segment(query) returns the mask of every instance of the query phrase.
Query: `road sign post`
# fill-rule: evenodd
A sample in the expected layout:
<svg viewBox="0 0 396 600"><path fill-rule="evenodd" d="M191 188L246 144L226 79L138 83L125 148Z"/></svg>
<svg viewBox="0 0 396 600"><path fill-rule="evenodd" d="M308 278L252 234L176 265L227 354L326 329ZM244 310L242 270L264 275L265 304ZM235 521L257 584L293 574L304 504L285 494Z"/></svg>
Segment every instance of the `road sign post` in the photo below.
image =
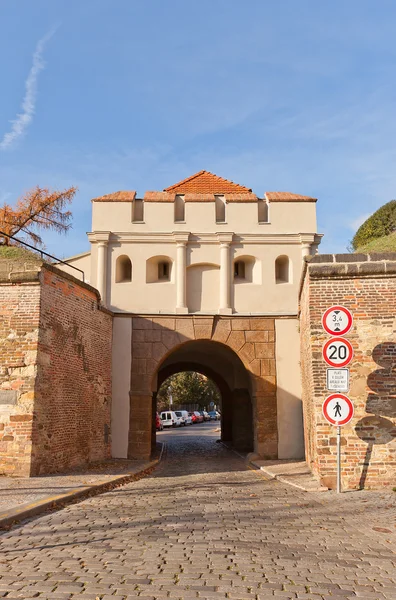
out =
<svg viewBox="0 0 396 600"><path fill-rule="evenodd" d="M341 440L341 427L337 425L337 493L341 493Z"/></svg>
<svg viewBox="0 0 396 600"><path fill-rule="evenodd" d="M352 419L354 411L353 405L349 398L339 392L349 391L349 369L343 367L349 364L353 357L353 348L349 341L341 337L351 330L353 322L353 318L350 310L338 304L327 309L322 316L322 328L332 337L322 347L322 357L330 368L326 369L326 385L328 390L338 392L327 397L322 406L323 415L329 423L337 427L336 443L337 451L337 493L341 493L341 426L347 424Z"/></svg>
<svg viewBox="0 0 396 600"><path fill-rule="evenodd" d="M337 426L337 436L336 440L337 446L337 493L341 493L341 426L342 426L350 422L354 413L354 408L350 399L343 394L335 393L327 397L322 406L322 411L325 418L331 425Z"/></svg>

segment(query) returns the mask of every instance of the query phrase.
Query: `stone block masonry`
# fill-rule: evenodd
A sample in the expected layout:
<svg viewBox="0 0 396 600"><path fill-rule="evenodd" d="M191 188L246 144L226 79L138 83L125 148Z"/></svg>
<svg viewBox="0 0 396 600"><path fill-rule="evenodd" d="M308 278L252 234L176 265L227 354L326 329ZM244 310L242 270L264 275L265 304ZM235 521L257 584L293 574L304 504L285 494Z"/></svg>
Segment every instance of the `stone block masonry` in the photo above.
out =
<svg viewBox="0 0 396 600"><path fill-rule="evenodd" d="M349 396L355 407L354 417L350 424L342 427L342 447L343 457L342 480L344 488L377 488L395 486L396 479L396 256L391 254L375 255L323 255L307 259L305 274L303 278L300 302L302 371L305 440L307 461L326 486L334 487L336 463L336 429L328 424L323 417L321 407L326 396L330 394L326 389L326 364L322 358L322 346L329 337L321 328L321 316L326 309L337 304L347 307L353 314L354 321L353 328L345 337L351 342L354 349L354 357L349 366L351 378Z"/></svg>
<svg viewBox="0 0 396 600"><path fill-rule="evenodd" d="M41 261L35 261L28 265L2 260L0 268L0 473L10 475L40 475L64 470L108 458L110 450L111 365L112 315L100 307L97 291L67 274Z"/></svg>
<svg viewBox="0 0 396 600"><path fill-rule="evenodd" d="M255 449L259 454L268 458L276 458L278 441L277 426L275 336L275 318L241 317L179 315L178 317L158 317L138 316L132 317L131 337L132 343L131 353L132 367L130 397L130 416L128 458L147 458L151 451L152 386L155 376L163 361L187 342L206 340L219 343L232 350L245 368L251 379L254 411ZM234 400L235 407L243 403L243 399ZM213 354L213 368L216 368L216 354Z"/></svg>

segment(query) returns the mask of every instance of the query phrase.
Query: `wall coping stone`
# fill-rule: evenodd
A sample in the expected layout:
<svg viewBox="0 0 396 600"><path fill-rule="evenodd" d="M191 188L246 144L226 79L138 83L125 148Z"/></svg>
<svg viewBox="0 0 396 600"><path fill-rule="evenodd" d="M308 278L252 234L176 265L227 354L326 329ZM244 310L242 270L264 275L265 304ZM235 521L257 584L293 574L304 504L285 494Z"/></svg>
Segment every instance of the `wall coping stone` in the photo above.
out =
<svg viewBox="0 0 396 600"><path fill-rule="evenodd" d="M308 269L310 278L342 277L344 278L357 277L362 277L384 275L384 276L395 275L396 271L396 252L386 252L382 253L357 253L327 254L303 257L305 262L302 279L303 280Z"/></svg>
<svg viewBox="0 0 396 600"><path fill-rule="evenodd" d="M96 296L98 303L98 309L107 314L113 317L113 312L100 304L101 299L99 291L89 284L80 280L67 272L62 270L55 266L38 258L37 260L13 259L0 258L0 283L12 283L10 284L40 282L40 272L44 269L52 272L62 278L70 281L91 292Z"/></svg>
<svg viewBox="0 0 396 600"><path fill-rule="evenodd" d="M312 264L313 263L354 263L367 262L390 261L396 261L396 252L388 252L378 253L350 253L328 254L322 254L312 255L304 257L305 262Z"/></svg>
<svg viewBox="0 0 396 600"><path fill-rule="evenodd" d="M310 278L315 279L340 279L359 278L382 277L396 277L396 252L385 252L383 253L358 253L322 254L305 256L303 259L303 267L300 280L299 293L299 300L300 300L306 276L308 272Z"/></svg>

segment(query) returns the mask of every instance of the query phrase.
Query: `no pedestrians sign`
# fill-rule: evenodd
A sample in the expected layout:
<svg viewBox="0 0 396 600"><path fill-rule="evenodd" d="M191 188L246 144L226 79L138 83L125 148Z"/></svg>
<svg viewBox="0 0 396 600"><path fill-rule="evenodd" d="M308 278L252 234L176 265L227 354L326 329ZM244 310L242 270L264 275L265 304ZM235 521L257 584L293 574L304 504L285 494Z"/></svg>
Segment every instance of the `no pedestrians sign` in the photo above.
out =
<svg viewBox="0 0 396 600"><path fill-rule="evenodd" d="M354 409L352 402L348 397L343 394L336 393L327 397L322 406L322 411L324 416L329 423L338 427L349 423L353 417Z"/></svg>

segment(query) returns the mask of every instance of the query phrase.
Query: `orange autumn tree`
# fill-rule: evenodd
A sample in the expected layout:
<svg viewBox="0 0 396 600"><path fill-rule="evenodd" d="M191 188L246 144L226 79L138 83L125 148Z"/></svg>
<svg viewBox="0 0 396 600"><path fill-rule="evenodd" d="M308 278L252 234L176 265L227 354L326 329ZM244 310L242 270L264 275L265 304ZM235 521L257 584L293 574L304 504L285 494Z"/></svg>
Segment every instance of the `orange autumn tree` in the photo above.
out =
<svg viewBox="0 0 396 600"><path fill-rule="evenodd" d="M74 186L63 191L53 190L37 186L23 195L16 203L15 208L5 203L0 209L0 236L4 245L9 245L13 242L8 236L14 236L18 234L23 234L23 241L29 241L33 246L40 247L44 246L41 236L36 232L42 230L54 230L64 234L71 226L71 212L65 209L72 200L77 190Z"/></svg>

